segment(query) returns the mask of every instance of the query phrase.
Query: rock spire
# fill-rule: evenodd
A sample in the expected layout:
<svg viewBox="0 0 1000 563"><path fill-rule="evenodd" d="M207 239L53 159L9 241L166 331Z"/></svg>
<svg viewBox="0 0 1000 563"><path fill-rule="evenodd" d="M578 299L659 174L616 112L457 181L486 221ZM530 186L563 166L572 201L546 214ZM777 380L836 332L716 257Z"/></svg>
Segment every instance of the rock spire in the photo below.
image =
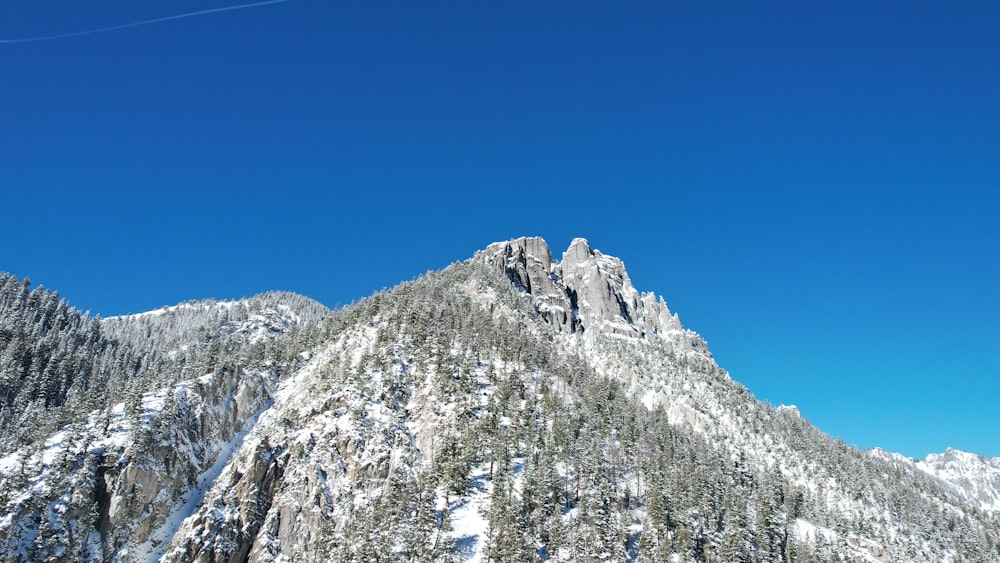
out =
<svg viewBox="0 0 1000 563"><path fill-rule="evenodd" d="M522 237L492 244L477 254L477 258L506 275L514 284L534 298L536 309L543 320L562 333L599 332L637 338L650 338L655 336L672 341L678 346L710 356L704 342L695 334L683 329L677 316L670 312L665 302L651 293L640 294L634 287L621 260L594 250L586 239L575 237L558 262L554 261L548 244L540 237Z"/></svg>

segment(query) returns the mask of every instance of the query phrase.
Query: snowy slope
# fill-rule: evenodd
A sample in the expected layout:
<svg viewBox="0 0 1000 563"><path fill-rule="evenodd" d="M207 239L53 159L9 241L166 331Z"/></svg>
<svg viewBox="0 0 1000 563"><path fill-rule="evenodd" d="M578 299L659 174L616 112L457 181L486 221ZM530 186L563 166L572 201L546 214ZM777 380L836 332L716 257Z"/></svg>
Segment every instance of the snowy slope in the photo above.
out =
<svg viewBox="0 0 1000 563"><path fill-rule="evenodd" d="M991 458L948 448L946 452L939 454L932 454L921 460L916 462L916 467L954 486L972 502L977 504L984 510L995 513L1000 511L1000 458Z"/></svg>
<svg viewBox="0 0 1000 563"><path fill-rule="evenodd" d="M579 320L563 343L569 348L576 347L601 374L627 382L648 408L664 407L671 423L695 431L739 463L749 465L762 472L779 474L804 492L808 503L870 530L867 538L851 534L828 535L834 551L874 561L893 552L882 538L894 538L908 533L897 508L887 501L893 483L877 480L878 475L908 480L934 511L960 516L966 513L959 498L947 491L937 490L911 465L892 459L888 466L870 466L868 455L834 442L809 425L795 407L770 408L752 399L747 390L716 365L703 340L696 334L683 328L661 299L639 294L632 286L621 262L591 249L583 239L574 240L561 263L553 262L538 240L520 239L491 246L483 254L494 266L502 266L515 283L534 298L535 307L547 322L563 328L546 313L566 306L565 301L554 307L564 296L572 296L572 318ZM959 485L967 499L988 510L996 500L995 471L986 459L952 453L943 458L932 456L918 465L919 469ZM961 555L948 549L937 553L927 542L915 542L915 553L927 558L949 560ZM877 478L867 483L858 482L858 473ZM815 524L798 518L798 531ZM551 281L539 282L547 271Z"/></svg>
<svg viewBox="0 0 1000 563"><path fill-rule="evenodd" d="M244 446L167 549L167 560L249 558L253 560L410 559L450 557L461 561L522 560L532 555L567 561L591 555L609 559L686 560L751 553L762 559L839 556L864 561L915 560L953 561L972 554L959 542L927 534L937 526L926 515L952 522L969 517L964 501L912 467L866 456L817 432L794 408L773 409L758 402L716 365L701 337L683 328L661 299L634 290L621 262L592 249L579 238L557 263L541 239L520 239L490 246L473 261L374 297L355 311L356 319L318 350L304 369L284 382L274 403L247 437ZM686 474L642 471L642 459L624 460L592 474L587 451L547 451L564 421L587 411L591 391L578 385L592 377L623 383L628 394L617 397L613 407L662 413L675 435L706 449L696 466L710 473L718 463L736 493L711 497L731 508L684 508L680 498L673 501L694 542L690 548L677 528L654 519L647 481L684 482ZM628 424L599 439L577 437L602 451L603 464L620 457ZM516 293L476 279L481 265L509 280ZM527 509L544 479L561 484L541 495L555 506ZM778 500L757 496L766 482L780 483ZM247 514L245 495L231 491L249 491L258 510ZM458 460L458 484L446 485ZM986 523L974 523L968 533L978 533ZM541 431L539 445L532 446L532 433ZM515 546L502 543L503 536L516 537Z"/></svg>
<svg viewBox="0 0 1000 563"><path fill-rule="evenodd" d="M0 521L0 546L14 560L125 561L157 560L159 552L217 477L257 415L269 405L271 395L284 370L280 353L257 354L278 343L305 317L317 311L276 295L235 302L198 304L192 303L151 314L105 319L103 327L120 342L121 357L160 358L160 380L144 374L119 394L126 399L94 411L68 421L64 428L35 445L28 445L0 460L0 485L6 513ZM210 369L197 377L175 381L176 377L203 366ZM116 365L123 361L112 358L105 363ZM225 350L228 359L216 357Z"/></svg>

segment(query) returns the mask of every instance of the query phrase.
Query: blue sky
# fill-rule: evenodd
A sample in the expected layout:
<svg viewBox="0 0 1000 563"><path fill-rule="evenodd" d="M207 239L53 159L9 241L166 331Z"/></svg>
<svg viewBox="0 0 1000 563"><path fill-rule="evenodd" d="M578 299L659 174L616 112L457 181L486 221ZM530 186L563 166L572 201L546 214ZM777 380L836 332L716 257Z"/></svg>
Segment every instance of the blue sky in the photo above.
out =
<svg viewBox="0 0 1000 563"><path fill-rule="evenodd" d="M335 307L471 255L491 242L524 235L544 236L558 254L577 235L625 261L636 287L663 295L685 324L705 336L721 365L762 400L795 405L823 430L865 448L877 445L915 457L952 447L1000 456L1000 112L1000 3L844 2L823 6L800 2L628 2L330 2L294 0L64 39L0 44L0 191L2 198L0 268L58 290L73 306L105 315L142 311L189 299L241 297L272 289L295 290ZM234 5L209 1L131 2L105 0L16 2L0 0L0 40L78 32Z"/></svg>

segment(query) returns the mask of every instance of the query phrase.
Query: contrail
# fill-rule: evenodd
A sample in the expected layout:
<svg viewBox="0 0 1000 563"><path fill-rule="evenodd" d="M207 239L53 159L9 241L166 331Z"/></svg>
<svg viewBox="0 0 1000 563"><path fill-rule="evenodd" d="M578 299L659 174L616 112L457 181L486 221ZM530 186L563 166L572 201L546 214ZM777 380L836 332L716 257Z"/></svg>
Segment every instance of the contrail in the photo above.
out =
<svg viewBox="0 0 1000 563"><path fill-rule="evenodd" d="M52 40L100 33L118 30L167 21L199 16L209 14L243 9L286 2L290 0L265 0L256 2L204 10L151 19L133 22L119 25L62 34L16 39L0 39L0 44L22 43Z"/></svg>

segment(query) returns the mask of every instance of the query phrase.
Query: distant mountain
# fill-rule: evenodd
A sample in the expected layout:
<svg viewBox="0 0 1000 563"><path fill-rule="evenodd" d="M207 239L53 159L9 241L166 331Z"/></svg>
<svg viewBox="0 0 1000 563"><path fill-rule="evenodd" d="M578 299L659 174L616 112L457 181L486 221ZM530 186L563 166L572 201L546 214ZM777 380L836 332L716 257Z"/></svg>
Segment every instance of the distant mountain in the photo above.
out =
<svg viewBox="0 0 1000 563"><path fill-rule="evenodd" d="M703 338L683 326L661 298L635 290L621 261L577 238L557 260L541 238L523 238L492 244L473 257L335 312L295 294L273 293L234 302L192 302L144 314L100 320L84 317L51 294L8 276L0 279L0 428L5 439L0 447L0 546L7 561L109 561L1000 561L1000 523L996 518L998 461L953 451L918 462L881 451L861 452L818 431L794 408L765 406L717 366Z"/></svg>
<svg viewBox="0 0 1000 563"><path fill-rule="evenodd" d="M1000 512L1000 458L990 458L949 448L945 453L933 454L915 463L918 468L955 486L971 502L990 512L996 513Z"/></svg>

